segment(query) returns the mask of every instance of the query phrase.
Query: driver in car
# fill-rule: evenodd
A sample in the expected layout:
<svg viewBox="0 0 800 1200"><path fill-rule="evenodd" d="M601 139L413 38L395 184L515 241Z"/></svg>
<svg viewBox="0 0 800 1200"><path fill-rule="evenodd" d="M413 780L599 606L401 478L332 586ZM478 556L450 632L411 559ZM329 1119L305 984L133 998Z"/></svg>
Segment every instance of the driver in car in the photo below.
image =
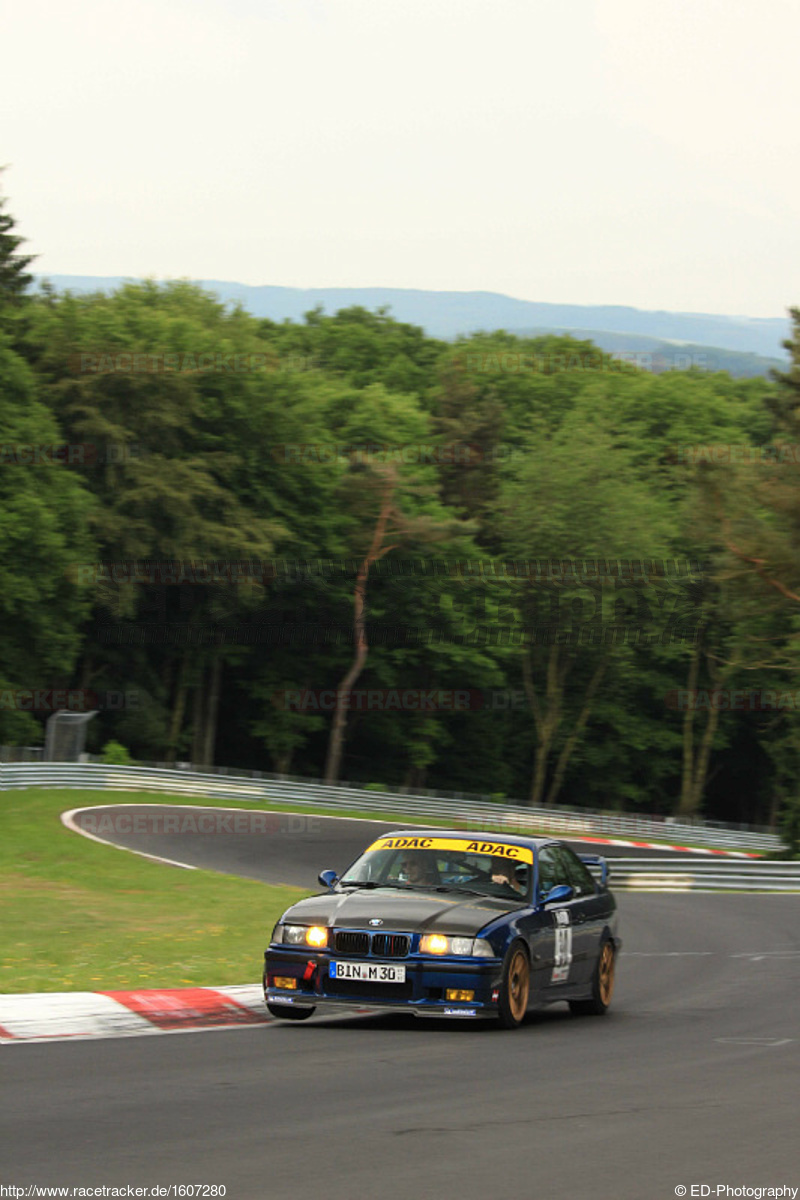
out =
<svg viewBox="0 0 800 1200"><path fill-rule="evenodd" d="M523 894L526 890L523 884L516 879L515 870L516 863L512 860L499 857L492 858L492 882L499 884L504 884L508 886L518 893Z"/></svg>
<svg viewBox="0 0 800 1200"><path fill-rule="evenodd" d="M404 875L407 882L413 885L422 886L430 884L435 886L438 882L433 864L425 853L417 851L406 851L400 862L400 868Z"/></svg>

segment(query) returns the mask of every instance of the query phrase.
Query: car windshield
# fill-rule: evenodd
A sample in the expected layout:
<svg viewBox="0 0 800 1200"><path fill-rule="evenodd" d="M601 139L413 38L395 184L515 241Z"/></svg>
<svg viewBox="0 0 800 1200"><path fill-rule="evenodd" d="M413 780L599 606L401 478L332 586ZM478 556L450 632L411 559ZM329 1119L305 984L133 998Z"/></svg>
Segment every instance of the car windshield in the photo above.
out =
<svg viewBox="0 0 800 1200"><path fill-rule="evenodd" d="M529 894L532 865L532 853L528 848L466 839L406 838L385 838L374 844L348 869L339 883L340 887L356 886L383 887L412 890L429 890L463 892L523 901Z"/></svg>

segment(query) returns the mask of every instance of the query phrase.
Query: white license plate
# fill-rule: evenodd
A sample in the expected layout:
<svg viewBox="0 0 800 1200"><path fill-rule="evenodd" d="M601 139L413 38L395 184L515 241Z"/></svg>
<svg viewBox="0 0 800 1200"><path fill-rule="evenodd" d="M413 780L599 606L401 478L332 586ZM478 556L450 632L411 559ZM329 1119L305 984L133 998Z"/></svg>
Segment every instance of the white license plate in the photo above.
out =
<svg viewBox="0 0 800 1200"><path fill-rule="evenodd" d="M331 961L329 968L330 977L338 979L350 979L368 982L395 983L404 983L406 978L406 967L402 966L336 961Z"/></svg>

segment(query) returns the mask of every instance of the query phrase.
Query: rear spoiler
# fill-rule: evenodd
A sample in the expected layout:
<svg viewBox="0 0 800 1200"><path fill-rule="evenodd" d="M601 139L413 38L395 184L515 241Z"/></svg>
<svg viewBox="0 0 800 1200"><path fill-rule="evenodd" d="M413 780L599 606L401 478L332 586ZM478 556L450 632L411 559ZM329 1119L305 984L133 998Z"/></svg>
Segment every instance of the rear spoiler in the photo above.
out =
<svg viewBox="0 0 800 1200"><path fill-rule="evenodd" d="M601 873L601 887L606 885L610 874L608 864L605 857L598 855L578 855L579 859L588 866L599 866Z"/></svg>

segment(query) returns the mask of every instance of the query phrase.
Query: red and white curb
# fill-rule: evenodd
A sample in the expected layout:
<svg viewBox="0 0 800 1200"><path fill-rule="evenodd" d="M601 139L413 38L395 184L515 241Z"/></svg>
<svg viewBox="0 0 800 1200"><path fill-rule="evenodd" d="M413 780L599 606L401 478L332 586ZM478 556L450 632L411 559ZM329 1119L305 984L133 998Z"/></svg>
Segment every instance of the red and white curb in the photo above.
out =
<svg viewBox="0 0 800 1200"><path fill-rule="evenodd" d="M97 992L0 994L0 1044L144 1036L154 1034L221 1030L279 1023L267 1012L260 983L213 988L155 989ZM349 1015L362 1015L374 1011L367 1008L354 1008Z"/></svg>
<svg viewBox="0 0 800 1200"><path fill-rule="evenodd" d="M756 859L763 857L760 853L707 848L691 847L679 845L582 836L579 839L576 835L575 839L587 843L675 852L691 854L721 856L737 858ZM568 838L573 835L563 835Z"/></svg>
<svg viewBox="0 0 800 1200"><path fill-rule="evenodd" d="M13 994L0 995L0 1043L136 1036L170 1032L247 1027L269 1023L273 1020L266 1011L261 986L252 984L216 988L148 989L129 991Z"/></svg>
<svg viewBox="0 0 800 1200"><path fill-rule="evenodd" d="M588 825L580 822L554 818L536 820L531 817L527 823L531 830L530 836L542 836L542 832L546 827L548 836L574 842L691 854L720 856L746 859L763 857L762 853L713 848L693 847L663 842L652 842L594 836L586 832ZM524 819L517 814L501 814L492 822L498 830L506 826L518 833L522 828Z"/></svg>

